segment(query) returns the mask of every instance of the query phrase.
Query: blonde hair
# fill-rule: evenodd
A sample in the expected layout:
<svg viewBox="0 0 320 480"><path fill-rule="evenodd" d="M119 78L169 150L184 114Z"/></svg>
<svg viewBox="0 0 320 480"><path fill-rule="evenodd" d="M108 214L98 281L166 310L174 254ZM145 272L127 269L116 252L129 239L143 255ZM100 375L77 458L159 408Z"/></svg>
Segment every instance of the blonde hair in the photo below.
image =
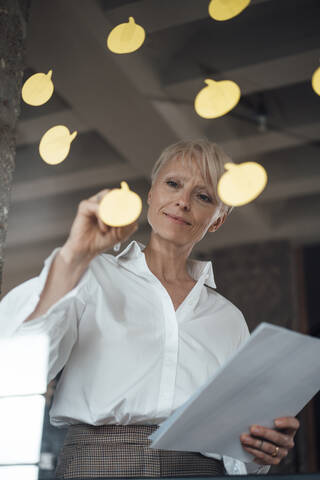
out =
<svg viewBox="0 0 320 480"><path fill-rule="evenodd" d="M194 158L197 162L204 179L212 186L216 202L220 207L219 215L229 214L233 208L223 203L218 196L217 188L219 179L225 171L224 167L225 163L233 162L220 146L206 139L199 139L197 140L192 140L180 141L165 148L154 165L151 174L151 182L154 183L161 168L170 160L177 157L181 158L182 164L185 160L192 161Z"/></svg>

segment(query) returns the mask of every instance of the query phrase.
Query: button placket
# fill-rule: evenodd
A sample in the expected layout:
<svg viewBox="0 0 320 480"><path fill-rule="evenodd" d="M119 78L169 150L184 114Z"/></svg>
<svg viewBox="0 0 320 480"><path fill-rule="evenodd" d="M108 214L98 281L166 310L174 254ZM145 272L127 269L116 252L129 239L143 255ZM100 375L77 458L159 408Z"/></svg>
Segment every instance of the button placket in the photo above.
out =
<svg viewBox="0 0 320 480"><path fill-rule="evenodd" d="M157 294L160 295L164 316L163 320L164 338L162 367L160 379L159 394L157 409L159 415L165 417L171 414L174 398L176 377L178 357L178 325L176 315L170 296L159 280L155 277L154 285L157 290Z"/></svg>

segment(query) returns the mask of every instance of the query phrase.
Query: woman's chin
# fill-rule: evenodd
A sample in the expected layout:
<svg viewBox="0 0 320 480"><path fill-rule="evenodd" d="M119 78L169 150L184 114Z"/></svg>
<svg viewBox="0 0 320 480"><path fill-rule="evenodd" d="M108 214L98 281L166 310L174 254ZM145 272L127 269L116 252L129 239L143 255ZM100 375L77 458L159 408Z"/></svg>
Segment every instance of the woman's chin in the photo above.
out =
<svg viewBox="0 0 320 480"><path fill-rule="evenodd" d="M162 230L152 230L152 235L156 236L160 240L164 241L169 242L177 246L187 246L193 243L191 239L191 238L184 234L184 236L181 232L177 232L170 230L165 229L167 230L160 229Z"/></svg>

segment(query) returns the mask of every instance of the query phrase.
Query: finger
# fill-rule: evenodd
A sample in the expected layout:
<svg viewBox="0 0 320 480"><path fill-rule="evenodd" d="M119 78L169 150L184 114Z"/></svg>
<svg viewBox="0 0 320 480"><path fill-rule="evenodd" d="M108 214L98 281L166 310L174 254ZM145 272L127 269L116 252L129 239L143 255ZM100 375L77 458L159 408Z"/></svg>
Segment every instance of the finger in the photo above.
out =
<svg viewBox="0 0 320 480"><path fill-rule="evenodd" d="M265 461L263 461L260 459L256 457L253 460L254 463L261 465L270 465L270 463L266 464ZM279 461L278 463L280 463Z"/></svg>
<svg viewBox="0 0 320 480"><path fill-rule="evenodd" d="M104 222L102 222L98 214L99 210L99 206L96 202L88 200L82 200L79 204L78 210L84 215L88 217L92 217L93 221L97 221L98 225L103 232L105 229L104 225L105 226ZM106 229L109 229L108 225Z"/></svg>
<svg viewBox="0 0 320 480"><path fill-rule="evenodd" d="M88 199L87 200L83 200L79 203L78 207L78 211L82 214L88 217L93 217L91 216L98 217L98 204Z"/></svg>
<svg viewBox="0 0 320 480"><path fill-rule="evenodd" d="M294 445L293 436L280 432L276 430L261 426L254 425L250 427L250 432L253 436L263 439L261 440L266 440L276 445L287 448L292 448Z"/></svg>
<svg viewBox="0 0 320 480"><path fill-rule="evenodd" d="M97 220L99 227L101 231L101 232L105 233L109 231L110 230L110 226L109 226L102 221L99 216L97 216Z"/></svg>
<svg viewBox="0 0 320 480"><path fill-rule="evenodd" d="M97 208L103 198L110 190L111 189L104 189L99 192L88 199L87 202L88 202L95 205L97 207L91 207L90 210L90 214L94 213L94 215L96 218L100 231L103 233L109 232L111 227L104 222L102 220L99 215L99 208Z"/></svg>
<svg viewBox="0 0 320 480"><path fill-rule="evenodd" d="M285 432L283 433L291 434L295 435L300 426L300 423L298 419L294 417L280 417L275 419L274 423L277 429L283 430Z"/></svg>
<svg viewBox="0 0 320 480"><path fill-rule="evenodd" d="M265 463L263 463L260 459L259 460L256 456L253 460L254 463L261 465L265 465Z"/></svg>
<svg viewBox="0 0 320 480"><path fill-rule="evenodd" d="M109 227L110 229L110 238L112 239L112 243L114 244L118 243L122 243L126 241L137 229L138 228L137 224L131 224L129 228L129 226L119 227Z"/></svg>
<svg viewBox="0 0 320 480"><path fill-rule="evenodd" d="M248 453L252 454L255 458L259 460L260 464L267 465L275 465L279 464L282 459L283 458L287 455L287 451L283 449L279 449L278 454L277 456L273 456L263 451L243 445L243 447Z"/></svg>
<svg viewBox="0 0 320 480"><path fill-rule="evenodd" d="M137 221L133 223L122 227L114 227L114 231L115 239L119 242L125 242L138 228L138 226Z"/></svg>
<svg viewBox="0 0 320 480"><path fill-rule="evenodd" d="M108 233L111 227L106 224L100 219L99 214L99 204L94 201L90 200L84 200L82 201L81 201L78 208L79 212L89 218L93 223L97 223L99 229L102 234Z"/></svg>
<svg viewBox="0 0 320 480"><path fill-rule="evenodd" d="M249 447L253 449L261 451L271 456L273 456L275 453L282 458L288 454L288 448L282 448L278 447L274 444L262 439L257 438L247 434L244 434L240 436L241 442L244 447Z"/></svg>
<svg viewBox="0 0 320 480"><path fill-rule="evenodd" d="M103 198L110 190L111 189L103 189L87 199L90 201L94 201L96 203L100 203L100 202Z"/></svg>

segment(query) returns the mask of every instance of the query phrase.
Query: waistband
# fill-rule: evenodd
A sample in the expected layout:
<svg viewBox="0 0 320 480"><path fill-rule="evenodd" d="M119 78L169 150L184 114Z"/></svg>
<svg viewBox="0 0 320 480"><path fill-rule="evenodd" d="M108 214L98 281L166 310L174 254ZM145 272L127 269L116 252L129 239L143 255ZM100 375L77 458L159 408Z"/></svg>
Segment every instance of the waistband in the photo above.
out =
<svg viewBox="0 0 320 480"><path fill-rule="evenodd" d="M117 425L113 424L96 426L87 424L73 424L75 425L70 425L64 441L65 446L66 445L77 443L78 444L90 442L91 443L122 443L138 445L151 445L151 440L147 437L150 435L158 428L158 425L133 424L127 425Z"/></svg>

